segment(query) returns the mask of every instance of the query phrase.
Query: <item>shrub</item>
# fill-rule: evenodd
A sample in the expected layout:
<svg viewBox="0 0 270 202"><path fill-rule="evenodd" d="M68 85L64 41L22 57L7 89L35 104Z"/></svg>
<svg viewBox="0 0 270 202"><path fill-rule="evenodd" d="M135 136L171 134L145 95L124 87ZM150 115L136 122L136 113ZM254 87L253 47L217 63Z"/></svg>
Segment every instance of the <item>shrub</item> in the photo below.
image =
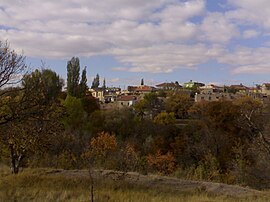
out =
<svg viewBox="0 0 270 202"><path fill-rule="evenodd" d="M101 132L97 137L91 139L90 144L93 155L100 157L106 157L109 153L110 152L115 151L117 148L117 142L116 138L114 134L111 135L111 134L105 132Z"/></svg>
<svg viewBox="0 0 270 202"><path fill-rule="evenodd" d="M149 166L155 171L157 171L162 174L169 174L173 172L176 168L176 161L172 153L170 152L165 153L167 154L162 155L159 149L156 154L152 155L150 153L147 157L147 161Z"/></svg>

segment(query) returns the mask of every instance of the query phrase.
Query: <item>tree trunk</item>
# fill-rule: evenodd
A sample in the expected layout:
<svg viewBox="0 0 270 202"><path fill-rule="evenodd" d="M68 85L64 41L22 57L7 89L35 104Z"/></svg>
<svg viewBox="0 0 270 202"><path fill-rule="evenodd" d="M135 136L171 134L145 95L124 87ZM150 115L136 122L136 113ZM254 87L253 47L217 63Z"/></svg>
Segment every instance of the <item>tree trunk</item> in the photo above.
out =
<svg viewBox="0 0 270 202"><path fill-rule="evenodd" d="M19 169L21 161L23 157L23 155L22 154L18 156L16 153L15 148L14 150L14 145L12 144L9 145L10 151L11 164L10 167L11 165L11 170L13 174L17 174L19 173Z"/></svg>

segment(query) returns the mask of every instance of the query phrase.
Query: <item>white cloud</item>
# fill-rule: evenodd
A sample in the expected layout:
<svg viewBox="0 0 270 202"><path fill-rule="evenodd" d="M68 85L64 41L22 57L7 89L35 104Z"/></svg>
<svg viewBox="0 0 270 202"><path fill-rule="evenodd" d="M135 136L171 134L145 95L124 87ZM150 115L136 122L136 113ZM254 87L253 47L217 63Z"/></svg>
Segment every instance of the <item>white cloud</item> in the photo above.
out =
<svg viewBox="0 0 270 202"><path fill-rule="evenodd" d="M270 1L268 0L255 0L257 1L251 0L244 0L238 1L232 0L228 0L228 1L231 5L235 6L235 10L230 12L228 12L228 17L232 18L239 21L239 24L243 22L249 24L254 24L262 27L267 30L269 30L270 28L270 11L269 13L270 7Z"/></svg>
<svg viewBox="0 0 270 202"><path fill-rule="evenodd" d="M157 45L145 48L134 48L128 52L124 49L115 49L114 54L119 61L127 66L131 66L127 71L136 72L148 72L159 73L163 72L165 73L169 73L179 68L186 69L195 69L200 64L206 62L216 54L221 52L221 49L217 46L212 47L208 47L202 44L192 45L168 44L162 45Z"/></svg>
<svg viewBox="0 0 270 202"><path fill-rule="evenodd" d="M30 0L21 1L19 0L3 0L0 4L1 8L0 13L0 25L11 27L8 30L0 29L0 38L7 39L11 42L12 46L19 50L23 49L26 56L56 58L69 58L74 55L78 56L111 55L116 57L125 67L121 69L136 72L141 71L146 72L170 72L177 68L193 68L198 64L207 60L203 58L207 49L200 44L190 46L185 45L197 38L199 24L190 21L190 18L202 15L205 11L205 0L199 0L180 1L176 0L150 0L146 1L142 0L131 1L127 0L109 0L105 1L83 0L72 0L68 2L61 0L57 1L51 0L46 1Z"/></svg>
<svg viewBox="0 0 270 202"><path fill-rule="evenodd" d="M231 72L234 74L246 73L259 74L269 73L270 71L270 57L269 59L270 52L270 48L265 47L257 48L253 48L239 47L234 50L234 51L225 53L221 56L217 58L220 63L228 64L232 67Z"/></svg>
<svg viewBox="0 0 270 202"><path fill-rule="evenodd" d="M209 13L207 17L205 17L201 26L202 35L201 36L201 40L205 41L203 40L209 41L213 43L229 43L232 38L237 37L239 36L239 32L238 28L234 23L229 21L225 16L224 14L220 13Z"/></svg>
<svg viewBox="0 0 270 202"><path fill-rule="evenodd" d="M256 30L245 30L243 33L243 37L244 39L257 38L260 34L260 32Z"/></svg>
<svg viewBox="0 0 270 202"><path fill-rule="evenodd" d="M16 50L24 50L25 56L48 58L69 58L74 55L79 56L110 55L116 58L121 65L112 69L117 71L167 73L183 68L196 69L200 64L205 63L210 59L215 59L220 63L227 64L236 69L232 69L232 73L249 72L256 72L251 69L256 66L262 71L267 71L268 57L270 52L268 48L252 48L239 47L233 51L229 51L232 40L242 37L246 39L254 39L270 31L270 0L243 0L239 1L227 0L232 7L225 12L210 12L206 10L206 0L108 0L104 1L88 0L49 0L45 1L37 0L2 0L0 4L0 39L8 39ZM242 25L247 26L243 31Z"/></svg>
<svg viewBox="0 0 270 202"><path fill-rule="evenodd" d="M261 74L270 73L270 63L268 63L266 64L249 65L241 66L237 67L232 70L232 73L235 74L244 74L242 73L249 74Z"/></svg>
<svg viewBox="0 0 270 202"><path fill-rule="evenodd" d="M183 22L188 19L202 14L205 12L205 2L202 0L193 0L189 1L181 2L174 4L172 4L168 6L160 12L153 15L153 19L157 19L161 21L172 22L179 21L177 22L181 21Z"/></svg>
<svg viewBox="0 0 270 202"><path fill-rule="evenodd" d="M113 68L112 69L112 70L117 71L128 71L128 68L126 67L115 67Z"/></svg>

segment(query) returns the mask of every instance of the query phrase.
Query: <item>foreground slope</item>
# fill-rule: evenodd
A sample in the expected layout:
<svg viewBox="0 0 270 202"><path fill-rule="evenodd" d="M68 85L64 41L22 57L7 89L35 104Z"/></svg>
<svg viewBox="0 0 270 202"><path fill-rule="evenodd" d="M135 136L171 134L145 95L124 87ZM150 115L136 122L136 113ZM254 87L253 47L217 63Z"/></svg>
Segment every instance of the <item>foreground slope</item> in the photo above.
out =
<svg viewBox="0 0 270 202"><path fill-rule="evenodd" d="M236 186L217 183L182 180L176 178L153 175L141 175L137 173L110 171L107 170L95 171L90 172L94 183L94 197L95 201L158 201L249 201L270 201L270 194L266 192L261 192L253 189ZM30 169L23 172L16 176L5 173L1 173L0 186L0 201L90 201L90 195L91 178L88 170L71 170L49 169Z"/></svg>

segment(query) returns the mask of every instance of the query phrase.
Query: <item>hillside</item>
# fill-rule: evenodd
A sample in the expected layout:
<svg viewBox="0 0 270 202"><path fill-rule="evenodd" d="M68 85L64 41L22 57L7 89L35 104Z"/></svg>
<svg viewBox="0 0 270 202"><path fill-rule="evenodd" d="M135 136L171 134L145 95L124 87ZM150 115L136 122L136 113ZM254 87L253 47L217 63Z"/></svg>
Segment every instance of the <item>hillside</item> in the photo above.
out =
<svg viewBox="0 0 270 202"><path fill-rule="evenodd" d="M95 201L147 201L151 200L158 201L244 201L267 201L270 197L268 193L259 191L253 189L219 183L204 182L184 180L170 177L166 177L155 175L141 175L137 173L128 172L128 173L107 170L97 171L91 172L94 179L94 193ZM0 201L79 201L89 201L90 195L90 178L89 171L85 170L40 169L31 169L24 171L16 176L5 173L1 174L0 187Z"/></svg>

